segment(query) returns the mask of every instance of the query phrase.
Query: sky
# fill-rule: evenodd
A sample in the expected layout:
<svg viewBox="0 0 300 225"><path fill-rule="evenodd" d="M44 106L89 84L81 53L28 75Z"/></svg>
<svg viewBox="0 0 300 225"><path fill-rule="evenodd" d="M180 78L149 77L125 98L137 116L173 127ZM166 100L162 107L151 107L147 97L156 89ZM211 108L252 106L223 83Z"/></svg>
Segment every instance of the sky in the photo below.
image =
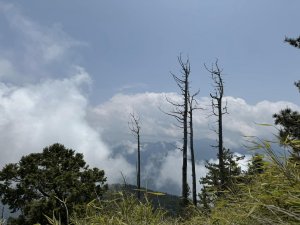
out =
<svg viewBox="0 0 300 225"><path fill-rule="evenodd" d="M225 92L229 113L224 120L225 138L226 146L236 148L243 146L243 136L259 136L271 138L275 131L270 128L260 127L256 123L274 123L271 115L288 106L299 111L299 93L292 83L299 79L300 67L299 68L300 51L283 42L285 37L297 37L300 33L298 26L300 2L295 0L285 1L275 0L263 1L229 0L225 1L209 0L154 0L150 1L132 0L125 1L111 0L71 0L60 1L12 0L8 1L0 0L0 129L1 167L10 162L17 162L22 155L34 152L40 152L42 148L56 142L62 143L83 153L88 163L105 169L110 182L119 182L121 170L130 180L135 176L135 165L130 164L122 155L112 154L114 145L123 144L132 147L134 140L128 128L129 113L134 112L140 115L144 142L167 141L178 141L182 137L173 120L162 113L160 109L171 110L171 106L166 103L165 98L178 99L178 89L169 72L179 74L178 56L189 57L191 65L191 87L193 91L201 90L197 100L206 110L197 112L195 118L195 138L217 139L212 130L215 120L209 116L210 105L209 93L213 91L210 75L205 69L204 64L210 66L217 59L222 70L225 83ZM158 176L157 187L170 178L180 182L180 176L173 177L174 167L180 163L180 154L175 152L165 158L165 163ZM203 161L197 163L199 173L204 174Z"/></svg>

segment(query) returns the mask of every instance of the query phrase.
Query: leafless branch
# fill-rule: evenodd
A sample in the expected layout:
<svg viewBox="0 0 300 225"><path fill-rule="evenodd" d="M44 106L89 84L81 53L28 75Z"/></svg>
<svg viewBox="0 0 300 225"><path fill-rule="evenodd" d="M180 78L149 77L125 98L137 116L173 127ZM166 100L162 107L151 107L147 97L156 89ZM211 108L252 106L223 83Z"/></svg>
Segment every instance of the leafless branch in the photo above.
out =
<svg viewBox="0 0 300 225"><path fill-rule="evenodd" d="M129 128L134 135L137 135L140 131L141 127L140 126L140 120L139 116L138 116L134 113L130 113L130 122L128 122L128 124Z"/></svg>

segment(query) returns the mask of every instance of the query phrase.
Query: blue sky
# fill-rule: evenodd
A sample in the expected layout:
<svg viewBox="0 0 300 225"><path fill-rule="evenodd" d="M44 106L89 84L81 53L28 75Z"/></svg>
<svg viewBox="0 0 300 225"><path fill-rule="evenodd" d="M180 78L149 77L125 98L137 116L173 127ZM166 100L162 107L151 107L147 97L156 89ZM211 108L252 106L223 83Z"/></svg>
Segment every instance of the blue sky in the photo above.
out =
<svg viewBox="0 0 300 225"><path fill-rule="evenodd" d="M119 91L132 93L149 91L160 92L177 91L168 71L178 72L176 57L182 52L184 56L189 55L192 66L192 86L196 89L201 88L201 96L207 96L211 89L209 74L204 70L203 63L210 64L218 57L221 66L224 70L224 78L226 82L226 94L244 99L251 103L256 103L262 100L286 100L298 102L298 97L293 86L293 81L298 79L300 53L283 42L285 36L296 37L299 33L297 22L299 18L298 10L300 6L298 1L267 1L248 1L244 0L214 1L193 0L183 1L165 0L143 1L136 0L122 1L106 1L92 0L87 2L78 0L68 1L11 1L20 12L24 16L39 26L63 32L73 40L82 44L75 45L70 54L68 60L85 68L93 79L92 91L89 98L96 104L108 99ZM18 48L18 34L11 27L8 21L1 18L1 48ZM59 68L51 68L57 77L65 76ZM54 67L62 67L60 64Z"/></svg>
<svg viewBox="0 0 300 225"><path fill-rule="evenodd" d="M204 67L204 63L210 65L218 58L220 67L224 69L225 91L229 114L224 118L225 145L230 148L239 149L244 145L243 136L248 135L271 138L276 131L271 128L260 128L256 123L274 123L271 115L288 106L299 111L299 93L292 83L300 78L300 51L284 43L285 36L296 37L300 34L298 25L300 2L295 0L286 1L232 0L223 1L211 0L153 0L149 1L135 0L120 1L112 0L95 0L83 1L79 0L25 1L0 1L0 146L1 150L0 167L9 162L16 161L24 154L40 151L43 147L58 142L84 153L88 163L105 169L111 182L121 181L120 171L133 180L135 176L135 165L130 164L122 154L114 154L114 146L125 145L125 154L134 154L133 148L135 141L128 128L129 115L134 111L141 116L143 142L168 141L181 141L181 134L173 120L162 113L159 109L172 110L165 100L166 96L176 101L179 97L177 87L169 72L179 73L177 57L181 52L183 56L189 56L191 64L191 85L193 90L201 89L198 100L199 104L208 110L196 112L194 116L195 138L215 141L216 137L211 130L215 123L213 118L208 118L210 101L209 94L213 89L209 74ZM157 176L162 183L172 179L180 186L180 160L180 153L175 153L163 159L166 163ZM203 175L205 171L203 161L198 161L197 166L199 173ZM175 166L179 175L173 176Z"/></svg>

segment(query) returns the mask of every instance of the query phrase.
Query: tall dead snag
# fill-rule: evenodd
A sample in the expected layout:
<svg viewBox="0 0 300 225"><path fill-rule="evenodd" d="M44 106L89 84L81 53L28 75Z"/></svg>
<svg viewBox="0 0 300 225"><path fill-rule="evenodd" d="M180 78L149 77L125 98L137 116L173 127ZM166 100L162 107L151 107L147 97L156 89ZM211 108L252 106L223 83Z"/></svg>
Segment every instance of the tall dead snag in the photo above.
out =
<svg viewBox="0 0 300 225"><path fill-rule="evenodd" d="M175 75L175 74L171 73L172 76L180 90L182 97L182 103L177 103L168 99L167 100L170 104L174 106L174 110L169 113L165 113L173 117L179 122L179 126L183 131L183 146L181 150L183 155L182 168L182 202L185 207L188 203L188 194L189 190L187 180L187 159L188 137L188 126L189 96L189 83L190 67L189 58L184 62L182 59L181 55L177 58L181 68L181 77Z"/></svg>
<svg viewBox="0 0 300 225"><path fill-rule="evenodd" d="M140 199L141 179L141 168L140 146L140 132L141 128L140 125L140 121L139 117L134 114L135 113L130 113L130 117L129 128L133 134L137 139L137 151L138 155L137 160L137 189L138 189L137 193L138 199Z"/></svg>
<svg viewBox="0 0 300 225"><path fill-rule="evenodd" d="M220 172L220 186L221 190L225 188L226 174L225 166L224 163L225 159L224 161L225 154L224 156L223 137L223 126L222 128L223 123L222 118L223 120L223 115L228 113L227 110L227 102L224 107L223 104L224 88L224 84L222 76L222 71L219 67L218 65L218 61L216 61L214 65L213 64L211 69L209 69L205 66L206 70L211 73L211 77L213 81L214 90L215 94L210 94L211 99L212 111L213 115L217 117L218 129L217 128L216 132L218 135L218 145L215 147L218 147L219 170Z"/></svg>
<svg viewBox="0 0 300 225"><path fill-rule="evenodd" d="M188 94L189 112L188 110L189 117L189 121L190 139L190 152L191 156L192 174L192 195L193 203L196 207L197 203L197 198L196 181L196 177L195 160L194 145L193 140L194 136L193 129L193 111L196 109L201 109L196 105L198 105L196 100L195 98L199 93L199 91L196 92L196 93L191 96L190 95L189 91Z"/></svg>

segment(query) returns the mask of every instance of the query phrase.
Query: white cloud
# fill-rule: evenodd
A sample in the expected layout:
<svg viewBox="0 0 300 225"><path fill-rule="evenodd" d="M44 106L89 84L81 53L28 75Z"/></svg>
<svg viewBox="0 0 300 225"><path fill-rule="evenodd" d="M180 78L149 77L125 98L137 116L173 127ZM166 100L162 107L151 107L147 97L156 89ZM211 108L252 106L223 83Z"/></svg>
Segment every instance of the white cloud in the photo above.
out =
<svg viewBox="0 0 300 225"><path fill-rule="evenodd" d="M112 141L117 140L123 141L130 139L130 132L128 128L129 114L133 111L140 115L141 129L141 136L144 141L159 140L169 140L176 141L181 139L181 131L176 125L176 120L162 112L160 108L167 112L172 110L170 104L166 101L165 96L176 101L180 96L173 93L139 93L130 95L121 94L117 94L108 101L92 109L90 113L91 124L97 127L99 122L102 125L101 132L106 140ZM229 114L224 115L224 132L225 144L228 148L242 146L244 136L259 136L263 138L269 138L277 131L272 127L264 127L257 125L260 123L274 124L272 115L284 108L289 107L300 111L300 107L292 103L283 101L277 102L262 101L254 105L247 104L245 100L238 98L230 97L226 97ZM194 127L196 139L207 138L214 140L218 137L211 129L215 125L216 117L208 117L208 111L203 111L199 110L194 112ZM210 102L209 98L204 97L197 100L200 106L207 106Z"/></svg>
<svg viewBox="0 0 300 225"><path fill-rule="evenodd" d="M252 157L251 155L245 155L245 157L241 160L238 161L239 166L240 166L242 171L247 171L248 167L248 165ZM240 157L243 156L239 153L233 153L237 156Z"/></svg>
<svg viewBox="0 0 300 225"><path fill-rule="evenodd" d="M170 187L170 184L177 186L172 190L181 190L182 183L182 152L178 150L174 150L174 151L169 153L164 159L162 159L163 163L161 169L160 167L158 172L156 179L154 180L156 188L159 189L163 187ZM197 193L200 193L202 186L199 182L200 178L205 176L207 172L205 165L205 161L198 161L195 163L196 173L196 181ZM242 170L242 171L246 171L248 167L248 163L251 158L251 155L245 155L245 157L241 160L238 163ZM191 167L191 163L192 162L188 161L188 184L192 192L192 180ZM218 159L210 159L208 162L218 164ZM150 170L154 169L153 165L146 169ZM237 156L243 156L239 153L233 153ZM176 195L180 195L179 191Z"/></svg>
<svg viewBox="0 0 300 225"><path fill-rule="evenodd" d="M172 93L139 93L130 95L121 94L117 94L108 101L90 110L89 118L92 125L96 127L101 127L99 131L104 140L114 144L128 141L133 139L128 127L129 115L133 110L140 116L141 122L141 136L142 142L153 141L180 141L182 137L182 133L180 129L174 125L175 120L161 112L158 108L162 108L167 111L172 109L165 99L166 95L173 100L178 100L179 95ZM229 148L242 149L245 142L244 136L257 136L261 138L272 139L277 131L272 127L266 127L256 124L261 123L273 124L273 120L272 115L277 112L286 107L290 107L296 110L300 110L300 107L290 102L275 102L263 101L253 105L248 104L245 100L238 98L230 97L226 97L229 115L224 115L224 138L225 146ZM156 163L151 163L147 164L145 170L146 182L154 184L158 189L171 183L180 191L181 182L182 153L175 150L160 159L162 167L157 167ZM213 140L217 139L217 135L209 129L215 124L215 118L206 116L210 113L206 111L197 111L194 115L195 139L208 138ZM200 177L205 175L206 171L203 161L199 161L196 166L197 170L197 182ZM207 106L210 102L209 98L204 97L198 99L200 106ZM250 156L247 156L241 163L242 168L245 169ZM150 177L153 177L154 172L156 179L152 180L146 180ZM189 174L189 183L191 186L191 177ZM200 187L198 184L198 192Z"/></svg>
<svg viewBox="0 0 300 225"><path fill-rule="evenodd" d="M274 124L274 120L272 117L273 114L278 112L282 109L289 107L295 110L300 110L300 107L290 102L284 101L274 102L266 101L262 101L254 105L247 104L245 100L238 98L231 97L227 97L229 115L226 115L224 121L224 129L229 132L235 134L235 136L229 136L230 140L238 143L242 136L257 136L263 138L275 138L272 136L278 132L272 127L263 127L258 124Z"/></svg>
<svg viewBox="0 0 300 225"><path fill-rule="evenodd" d="M80 91L80 87L89 81L89 75L81 68L76 75L68 79L56 80L47 80L42 83L34 85L26 85L21 87L15 86L10 87L2 83L0 85L0 117L1 163L16 162L23 155L33 152L40 152L44 147L57 142L61 143L84 154L86 160L90 165L105 169L112 183L116 177L120 177L119 171L122 171L130 177L133 172L133 167L121 157L112 158L109 147L102 141L98 133L89 124L86 119L87 113L88 100L84 97Z"/></svg>
<svg viewBox="0 0 300 225"><path fill-rule="evenodd" d="M159 141L170 140L177 141L181 139L181 132L176 126L172 125L175 121L160 111L159 107L170 109L165 100L165 93L143 93L132 95L117 94L108 101L96 107L90 106L88 100L81 91L82 87L90 82L89 76L83 68L78 67L75 74L71 77L58 80L48 79L36 84L29 84L21 86L9 86L4 83L0 83L0 138L2 153L1 164L18 160L22 155L39 151L46 146L58 142L83 153L88 163L94 166L105 169L111 182L121 182L121 171L130 180L134 180L135 166L130 164L120 155L112 157L112 150L108 143L127 143L129 147L125 150L125 154L131 154L132 142L128 141L133 139L128 127L129 114L133 109L141 116L142 134L142 141ZM272 123L272 114L287 106L300 110L299 107L287 102L279 102L275 103L264 101L254 105L247 104L244 100L231 97L227 98L230 113L224 121L224 132L228 145L236 145L242 143L241 137L251 130L251 135L263 135L263 128L253 122ZM154 185L159 188L171 182L180 188L181 184L181 175L182 153L176 150L161 158L162 167L155 170L157 178ZM197 134L208 132L214 140L216 135L209 131L208 125L213 120L206 117L205 112L198 112L195 116L195 129L201 131ZM197 180L206 173L204 162L200 161L196 164L197 172ZM207 103L207 98L201 98L198 103L203 104ZM155 166L148 164L148 172ZM191 177L189 173L189 182L191 185ZM174 93L169 95L177 97ZM110 140L107 144L104 140ZM247 164L245 160L242 165Z"/></svg>
<svg viewBox="0 0 300 225"><path fill-rule="evenodd" d="M98 123L103 124L100 131L105 139L111 142L115 142L115 140L123 141L128 139L132 136L128 127L128 122L130 119L130 113L135 112L140 116L141 132L143 141L161 140L162 139L166 140L171 138L173 141L178 135L177 128L174 126L170 117L161 112L159 108L165 103L165 93L142 93L133 95L118 94L114 96L108 101L96 107L91 109L90 115L91 123L98 128Z"/></svg>
<svg viewBox="0 0 300 225"><path fill-rule="evenodd" d="M175 186L176 188L172 189L179 190L181 189L182 175L182 152L178 149L168 153L162 160L163 162L161 167L157 172L156 179L153 181L157 189L161 189L163 187L170 187L170 184ZM197 193L199 193L201 188L200 184L199 186L199 181L200 177L204 177L207 172L207 170L205 167L205 162L203 161L198 161L195 165L196 171ZM190 188L192 188L191 162L189 160L188 162L188 183ZM153 164L151 167L151 164L147 170L153 170ZM182 193L175 193L179 195Z"/></svg>
<svg viewBox="0 0 300 225"><path fill-rule="evenodd" d="M161 167L157 178L156 185L159 188L171 182L176 185L180 187L181 187L181 173L182 157L182 153L178 150L174 150L173 152L169 153L167 157L165 157L164 162Z"/></svg>

